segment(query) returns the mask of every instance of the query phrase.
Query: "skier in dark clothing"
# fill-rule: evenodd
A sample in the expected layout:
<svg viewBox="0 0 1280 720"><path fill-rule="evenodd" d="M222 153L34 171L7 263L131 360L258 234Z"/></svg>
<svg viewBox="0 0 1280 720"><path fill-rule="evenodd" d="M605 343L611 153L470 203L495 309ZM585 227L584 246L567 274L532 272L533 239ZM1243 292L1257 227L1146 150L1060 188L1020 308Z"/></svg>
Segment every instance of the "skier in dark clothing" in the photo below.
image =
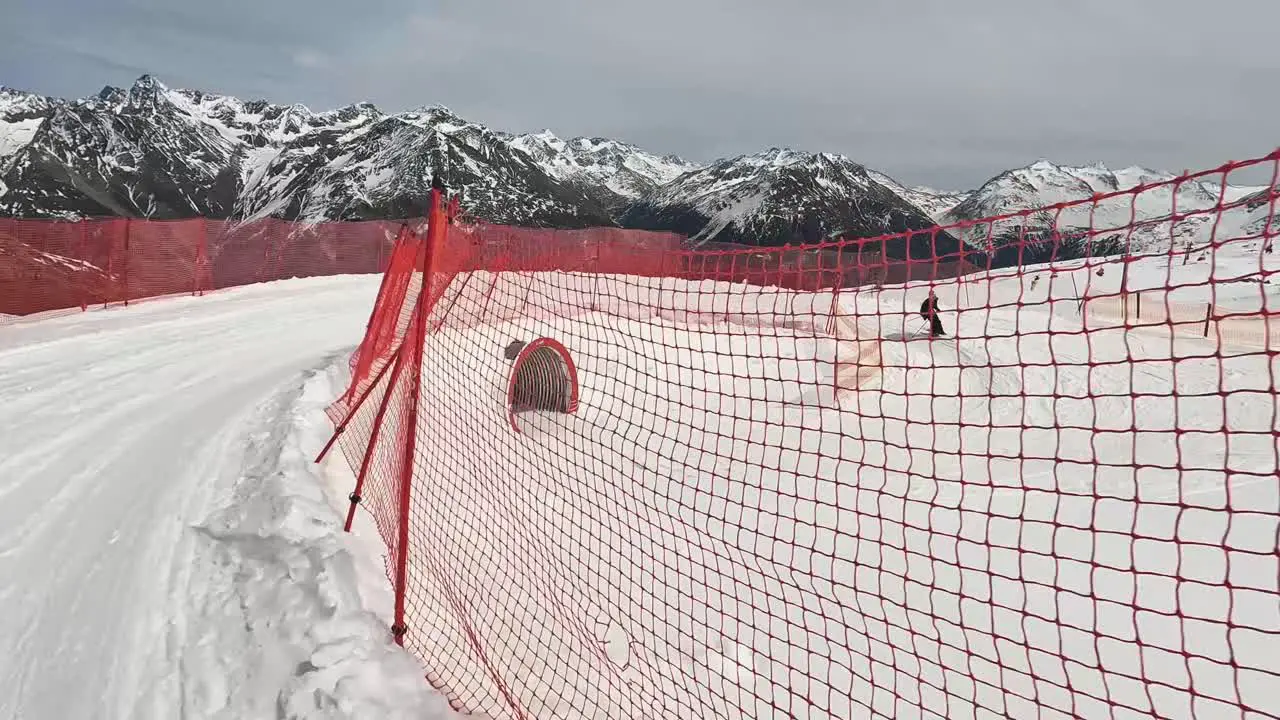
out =
<svg viewBox="0 0 1280 720"><path fill-rule="evenodd" d="M935 293L931 290L928 297L920 307L920 314L923 319L931 323L931 337L937 337L947 336L942 324L939 315L938 301Z"/></svg>

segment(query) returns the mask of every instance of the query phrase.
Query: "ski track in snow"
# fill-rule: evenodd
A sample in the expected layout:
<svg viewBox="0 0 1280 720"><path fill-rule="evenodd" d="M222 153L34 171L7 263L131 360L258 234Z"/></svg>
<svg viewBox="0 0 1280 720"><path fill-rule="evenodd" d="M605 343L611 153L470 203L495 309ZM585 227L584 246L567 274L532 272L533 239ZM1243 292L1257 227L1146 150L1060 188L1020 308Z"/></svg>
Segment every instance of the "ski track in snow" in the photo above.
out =
<svg viewBox="0 0 1280 720"><path fill-rule="evenodd" d="M385 617L365 609L387 599L370 597L356 570L381 574L380 560L351 553L339 519L347 487L326 489L310 461L329 431L322 410L344 382L331 368L360 339L379 278L370 276L292 281L0 327L0 586L0 644L8 650L0 660L0 718L31 720L74 718L241 718L444 717L448 706L427 687L418 664L389 641Z"/></svg>

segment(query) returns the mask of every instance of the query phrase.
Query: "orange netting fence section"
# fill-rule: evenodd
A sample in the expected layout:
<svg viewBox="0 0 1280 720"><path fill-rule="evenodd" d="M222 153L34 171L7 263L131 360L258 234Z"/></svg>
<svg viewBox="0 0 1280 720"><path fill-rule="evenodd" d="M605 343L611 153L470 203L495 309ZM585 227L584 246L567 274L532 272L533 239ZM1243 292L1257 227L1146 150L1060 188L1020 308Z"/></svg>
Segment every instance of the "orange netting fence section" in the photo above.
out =
<svg viewBox="0 0 1280 720"><path fill-rule="evenodd" d="M116 219L69 222L0 218L0 316L21 316L55 310L84 309L173 294L199 294L211 290L295 277L384 272L388 266L395 239L402 228L422 224L385 221L310 224L273 220L238 222L198 219L170 221Z"/></svg>
<svg viewBox="0 0 1280 720"><path fill-rule="evenodd" d="M394 635L423 662L429 680L460 709L493 717L534 718L1280 718L1280 409L1277 400L1280 264L1271 248L1279 229L1280 154L1063 205L916 234L783 249L685 248L678 236L616 230L554 231L449 223L437 194L427 229L400 234L346 393L332 407L337 443L358 475L350 509L366 508L386 542L388 573L396 588ZM1237 178L1249 171L1270 185L1241 189Z"/></svg>

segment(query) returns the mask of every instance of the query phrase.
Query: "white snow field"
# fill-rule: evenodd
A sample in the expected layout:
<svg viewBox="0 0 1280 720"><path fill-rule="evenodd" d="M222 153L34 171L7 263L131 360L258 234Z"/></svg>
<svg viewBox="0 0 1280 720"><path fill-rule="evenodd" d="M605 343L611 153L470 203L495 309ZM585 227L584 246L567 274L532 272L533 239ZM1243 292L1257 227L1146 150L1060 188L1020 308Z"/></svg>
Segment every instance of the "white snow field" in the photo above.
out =
<svg viewBox="0 0 1280 720"><path fill-rule="evenodd" d="M352 543L340 529L349 479L330 489L311 460L332 431L322 410L344 386L341 360L360 339L379 280L370 276L296 280L32 321L19 319L0 328L0 648L0 718L7 720L339 718L448 718L447 704L425 684L419 664L389 640L390 596L378 553Z"/></svg>
<svg viewBox="0 0 1280 720"><path fill-rule="evenodd" d="M739 718L1280 718L1280 590L1277 378L1280 360L1253 347L1156 329L1079 331L1112 316L1077 311L1079 294L1115 290L1119 265L1097 278L1089 269L1014 275L939 285L946 321L959 340L915 339L921 287L810 295L735 285L560 274L457 278L444 328L426 346L411 565L410 646L427 657L426 673L447 695L502 718L510 713L492 678L498 675L530 717ZM331 431L321 410L345 385L345 355L359 340L379 282L376 276L291 281L0 326L0 645L0 718L427 718L451 716L412 658L389 641L390 599L375 531L363 511L353 538L340 533L351 476L334 461L319 469L309 462ZM522 434L507 426L504 345L541 334L563 341L578 362L582 405L575 415L527 415ZM873 387L835 398L830 382L845 346L821 332L833 303L880 343L884 366ZM1206 265L1145 258L1129 271L1130 287L1184 286L1178 300L1194 304ZM1216 283L1217 305L1277 309L1272 286ZM1224 247L1211 261L1217 276L1258 275L1257 246ZM522 319L476 326L475 304L520 297ZM566 315L556 303L592 296L611 312ZM471 653L478 637L489 667Z"/></svg>
<svg viewBox="0 0 1280 720"><path fill-rule="evenodd" d="M915 335L924 286L845 291L837 302L861 328L882 337L879 386L836 399L829 390L838 345L818 330L833 298L734 285L555 273L457 278L440 304L443 329L426 344L411 532L409 646L428 658L432 681L469 709L512 717L506 691L530 717L737 718L1213 718L1251 720L1280 717L1279 463L1277 389L1280 358L1179 330L1103 328L1080 312L1077 297L1116 291L1120 264L1103 273L1078 261L1058 269L938 285L949 328L961 337L933 342ZM1179 299L1277 310L1276 286L1261 283L1260 262L1280 269L1254 242L1219 248L1212 294L1205 265L1149 257L1132 264L1129 288L1179 287ZM500 359L507 342L542 335L564 342L578 366L582 404L575 414L522 415L523 433L512 432L504 410L509 364Z"/></svg>

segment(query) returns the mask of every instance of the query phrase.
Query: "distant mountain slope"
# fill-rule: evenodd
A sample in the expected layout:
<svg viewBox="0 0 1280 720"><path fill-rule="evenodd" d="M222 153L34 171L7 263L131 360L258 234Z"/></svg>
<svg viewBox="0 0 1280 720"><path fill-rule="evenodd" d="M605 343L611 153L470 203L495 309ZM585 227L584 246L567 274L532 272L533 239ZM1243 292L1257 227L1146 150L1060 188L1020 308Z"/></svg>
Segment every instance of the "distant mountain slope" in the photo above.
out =
<svg viewBox="0 0 1280 720"><path fill-rule="evenodd" d="M538 133L508 137L510 146L527 154L549 175L557 180L575 183L607 205L618 207L649 192L700 166L674 156L657 156L628 143L602 138L579 138L563 141L548 130Z"/></svg>
<svg viewBox="0 0 1280 720"><path fill-rule="evenodd" d="M4 124L11 124L13 106L41 107L42 121L22 146L13 149L12 132L6 132L11 150L0 179L7 191L0 198L0 214L25 216L123 215L128 216L182 217L191 215L228 216L237 200L240 145L209 126L173 109L162 86L144 77L129 92L105 91L99 96L73 102L49 101L45 103L7 91L2 97Z"/></svg>
<svg viewBox="0 0 1280 720"><path fill-rule="evenodd" d="M926 187L907 187L885 174L872 170L867 170L870 177L907 201L931 218L937 218L964 200L969 196L970 192L955 192L941 191Z"/></svg>
<svg viewBox="0 0 1280 720"><path fill-rule="evenodd" d="M1263 188L1227 186L1225 193L1216 182L1186 182L1179 185L1163 185L1093 203L1087 202L1063 210L1039 214L1024 223L1042 230L1054 227L1060 231L1092 230L1101 234L1124 232L1133 251L1157 249L1203 236L1217 212L1211 212L1218 204L1235 202ZM1061 166L1042 160L1026 167L1010 170L993 178L953 207L937 216L938 221L944 224L972 221L1066 203L1087 201L1092 197L1166 182L1175 179L1174 175L1138 167L1113 171L1101 165L1082 167ZM982 245L988 235L1006 233L1022 223L1012 220L996 224L994 229L988 224L977 224L963 234L970 243ZM1169 219L1176 207L1179 214L1196 211L1208 211L1180 220L1172 228ZM1137 223L1132 234L1127 229Z"/></svg>
<svg viewBox="0 0 1280 720"><path fill-rule="evenodd" d="M624 226L677 231L689 235L693 245L712 241L764 245L816 242L836 236L863 237L934 228L936 224L915 206L872 178L864 167L839 155L802 153L776 147L767 152L731 158L685 174L638 200L618 218Z"/></svg>

